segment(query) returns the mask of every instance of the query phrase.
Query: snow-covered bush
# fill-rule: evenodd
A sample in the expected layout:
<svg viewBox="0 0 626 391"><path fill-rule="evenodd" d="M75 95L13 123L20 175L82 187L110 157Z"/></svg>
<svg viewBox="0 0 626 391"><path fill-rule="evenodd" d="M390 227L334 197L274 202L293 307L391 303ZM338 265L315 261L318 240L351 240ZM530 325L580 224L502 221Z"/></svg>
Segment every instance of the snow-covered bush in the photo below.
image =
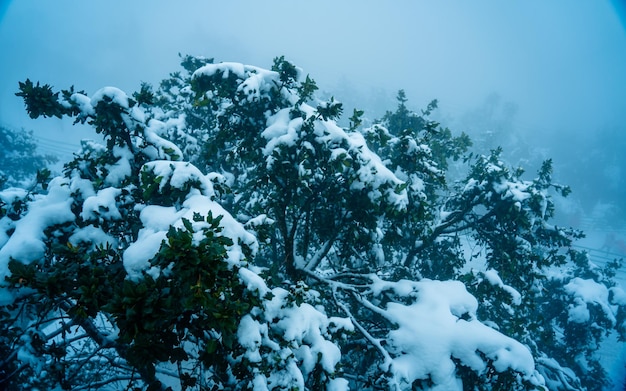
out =
<svg viewBox="0 0 626 391"><path fill-rule="evenodd" d="M316 83L281 56L271 69L184 56L182 73L174 73L155 90L146 84L131 97L109 86L90 96L72 89L56 93L47 84L19 83L30 116L72 116L95 127L105 143L86 142L61 175L29 191L14 189L0 193L0 328L0 372L3 384L25 384L39 388L100 389L138 386L153 389L385 389L396 390L583 389L605 379L592 350L612 328L623 332L625 292L611 284L610 271L599 270L569 246L578 233L548 224L554 209L549 190L566 194L568 189L551 183L549 161L530 182L500 160L498 150L486 156L466 156L468 177L449 186L445 173L450 159L461 159L471 141L464 134L457 137L428 118L435 101L420 115L408 110L401 92L397 109L369 128L361 128L361 112L355 109L348 129L336 124L343 108L339 102L315 99ZM476 244L470 254L463 246L462 238Z"/></svg>

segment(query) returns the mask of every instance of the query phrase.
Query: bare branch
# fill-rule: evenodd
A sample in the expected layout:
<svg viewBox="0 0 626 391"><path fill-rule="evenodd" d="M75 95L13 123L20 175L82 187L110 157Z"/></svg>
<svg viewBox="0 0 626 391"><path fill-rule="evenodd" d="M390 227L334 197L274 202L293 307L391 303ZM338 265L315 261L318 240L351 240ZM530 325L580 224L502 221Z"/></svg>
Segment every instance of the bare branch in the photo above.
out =
<svg viewBox="0 0 626 391"><path fill-rule="evenodd" d="M130 382L138 379L133 376L116 376L118 377L113 377L109 379L98 382L91 383L84 385L75 387L74 390L78 391L79 390L84 390L99 389L104 386L117 382Z"/></svg>

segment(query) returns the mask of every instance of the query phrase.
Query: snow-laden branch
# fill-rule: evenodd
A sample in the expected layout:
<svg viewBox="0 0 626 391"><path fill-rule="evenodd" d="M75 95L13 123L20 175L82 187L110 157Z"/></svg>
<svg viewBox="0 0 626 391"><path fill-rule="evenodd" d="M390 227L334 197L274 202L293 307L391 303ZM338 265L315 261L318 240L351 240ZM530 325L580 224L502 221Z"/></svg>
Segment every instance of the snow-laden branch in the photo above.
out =
<svg viewBox="0 0 626 391"><path fill-rule="evenodd" d="M328 253L332 247L335 240L335 237L326 241L310 260L307 261L303 268L304 269L310 271L314 270L318 266Z"/></svg>
<svg viewBox="0 0 626 391"><path fill-rule="evenodd" d="M582 390L582 389L576 376L570 368L564 368L560 365L553 359L548 358L544 357L540 357L536 359L540 372L549 372L558 378L560 382L558 387L565 387L565 390L572 391L578 391ZM543 370L541 369L543 366Z"/></svg>
<svg viewBox="0 0 626 391"><path fill-rule="evenodd" d="M370 344L376 348L383 358L383 361L381 365L381 369L386 372L390 369L393 360L387 351L382 345L380 339L376 338L367 331L367 330L360 322L352 313L346 304L337 298L336 291L337 290L333 289L333 296L335 304L345 313L359 331Z"/></svg>
<svg viewBox="0 0 626 391"><path fill-rule="evenodd" d="M45 335L44 338L47 341L51 340L61 334L63 334L67 332L71 327L75 325L75 323L72 319L68 322L63 322L61 327L59 327L50 333ZM65 319L65 316L64 318L61 319Z"/></svg>
<svg viewBox="0 0 626 391"><path fill-rule="evenodd" d="M106 335L102 334L91 318L84 318L76 314L72 319L74 323L82 328L92 340L96 343L102 348L113 348L118 349L120 347L115 340L110 338ZM65 301L59 303L60 308L67 313L69 313L73 306L73 304Z"/></svg>

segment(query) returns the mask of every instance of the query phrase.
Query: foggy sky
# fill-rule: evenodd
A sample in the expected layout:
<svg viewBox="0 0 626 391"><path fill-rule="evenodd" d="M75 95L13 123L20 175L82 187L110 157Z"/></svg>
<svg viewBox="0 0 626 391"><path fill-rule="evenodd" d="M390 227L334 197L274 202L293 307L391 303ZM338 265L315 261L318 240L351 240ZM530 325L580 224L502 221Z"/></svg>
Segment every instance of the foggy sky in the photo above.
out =
<svg viewBox="0 0 626 391"><path fill-rule="evenodd" d="M68 122L52 119L32 121L26 116L21 100L14 96L18 82L28 78L51 84L58 90L73 85L91 94L103 86L114 85L130 93L138 89L141 81L156 83L178 68L178 53L213 57L218 61L235 61L269 68L274 57L283 55L313 77L323 89L330 92L345 84L363 96L383 91L391 109L395 106L395 90L405 88L412 109L422 108L433 98L439 99L441 110L455 117L478 105L493 92L518 105L515 127L538 136L550 132L576 137L604 126L624 126L626 122L626 31L621 1L590 0L549 2L538 0L504 2L496 0L462 1L313 1L151 1L101 0L79 1L60 0L50 1L20 0L0 3L0 124L36 130L37 134L56 141L85 135L73 129Z"/></svg>

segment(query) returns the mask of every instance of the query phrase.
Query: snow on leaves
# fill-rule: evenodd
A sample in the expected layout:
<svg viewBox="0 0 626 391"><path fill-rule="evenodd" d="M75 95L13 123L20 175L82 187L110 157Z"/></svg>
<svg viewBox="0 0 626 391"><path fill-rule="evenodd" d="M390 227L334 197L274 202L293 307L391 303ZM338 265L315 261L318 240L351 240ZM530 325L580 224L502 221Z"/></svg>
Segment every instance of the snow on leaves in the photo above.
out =
<svg viewBox="0 0 626 391"><path fill-rule="evenodd" d="M479 373L485 373L488 365L492 365L499 373L510 369L520 372L525 379L536 385L542 384L542 379L535 370L532 355L528 348L516 341L503 335L478 321L476 315L478 303L474 297L468 293L464 285L457 281L435 281L425 279L417 282L405 280L394 282L383 281L375 276L369 276L373 281L371 285L371 293L377 296L385 291L401 298L408 299L408 303L391 302L379 313L397 326L388 333L386 340L392 360L386 363L394 374L399 388L407 388L417 380L429 378L437 385L444 385L452 389L456 389L450 375L455 373L455 359L463 365Z"/></svg>
<svg viewBox="0 0 626 391"><path fill-rule="evenodd" d="M14 259L24 263L30 263L42 259L46 251L48 236L56 231L50 232L50 228L72 223L76 217L71 211L72 201L67 179L62 178L54 178L48 186L48 193L44 196L39 196L25 203L24 208L27 210L19 220L12 224L2 224L7 230L2 234L9 237L0 249L0 279L10 275L8 268L9 261ZM2 220L8 219L8 216L3 216Z"/></svg>
<svg viewBox="0 0 626 391"><path fill-rule="evenodd" d="M311 119L318 115L312 107L299 106L307 118L299 117L291 119L291 109L283 109L268 119L268 127L260 134L268 141L263 150L269 171L276 164L280 164L279 158L285 155L284 148L301 157L298 172L302 181L308 181L312 178L318 178L325 175L319 171L320 145L329 153L328 164L337 167L337 175L350 182L351 190L359 192L365 190L373 203L386 203L398 210L404 210L408 202L404 182L394 175L382 162L380 158L368 148L362 135L356 132L348 133L331 120L317 120L310 126Z"/></svg>
<svg viewBox="0 0 626 391"><path fill-rule="evenodd" d="M87 142L61 175L48 183L47 191L32 192L0 191L0 303L30 308L31 319L11 331L18 349L34 348L32 334L41 335L39 355L48 358L53 347L74 345L67 341L75 337L91 356L113 364L86 386L94 388L112 384L165 390L168 385L182 389L221 388L248 390L293 389L451 389L503 387L540 390L547 380L574 374L545 352L563 360L561 342L541 339L553 329L570 323L589 324L590 308L598 307L613 327L623 318L624 292L618 288L570 275L560 280L547 274L577 254L567 249L574 234L547 224L554 207L547 190L567 191L551 183L549 162L534 181L521 181L521 171L510 170L495 150L491 156L472 159L467 177L449 189L445 178L448 159L458 159L470 143L427 119L436 101L421 116L407 110L405 94L399 94L399 109L363 130L357 109L347 130L336 124L343 107L333 99L321 102L314 97L315 82L283 58L277 58L271 70L186 56L182 61L187 74L173 73L154 94L148 85L132 96L108 86L90 96L72 89L59 92L28 81L19 85L31 116L71 116L96 128L107 143ZM459 237L465 234L481 246L488 269L461 274L466 261ZM85 356L64 350L54 357L70 370L87 371ZM76 378L52 368L37 386L50 389L60 377L71 386ZM567 297L566 314L549 314L547 305L554 297ZM54 317L59 327L49 333L32 325L46 325ZM13 319L15 307L4 307L0 320ZM538 321L536 304L543 308L547 322Z"/></svg>
<svg viewBox="0 0 626 391"><path fill-rule="evenodd" d="M242 319L237 332L240 344L248 349L244 356L251 366L255 367L254 390L277 389L288 389L295 386L299 389L306 389L305 379L312 375L317 368L329 374L334 373L341 359L341 350L330 338L353 330L352 324L344 318L328 317L310 304L294 302L287 290L280 288L269 289L262 284L272 300L265 302L263 308L254 308L250 314ZM263 373L260 369L277 361L286 369L268 375ZM347 382L338 382L340 378L331 378L324 381L344 386L337 389L346 389ZM249 270L245 275L250 276ZM293 347L288 349L284 345Z"/></svg>
<svg viewBox="0 0 626 391"><path fill-rule="evenodd" d="M623 305L621 294L624 292L620 289L612 288L610 290L604 285L589 279L583 279L576 277L564 286L565 291L572 296L573 302L568 309L568 320L577 323L587 323L590 319L591 315L589 309L591 307L598 307L608 321L613 325L616 323L617 305ZM614 300L610 300L610 292L613 293Z"/></svg>

